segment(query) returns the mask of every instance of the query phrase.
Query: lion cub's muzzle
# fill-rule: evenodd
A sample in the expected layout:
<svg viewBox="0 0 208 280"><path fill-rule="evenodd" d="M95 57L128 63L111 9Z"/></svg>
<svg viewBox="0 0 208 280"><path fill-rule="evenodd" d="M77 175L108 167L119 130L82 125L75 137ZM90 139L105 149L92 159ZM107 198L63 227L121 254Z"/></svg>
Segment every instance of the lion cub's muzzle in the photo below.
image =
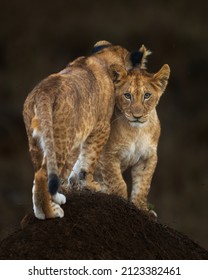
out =
<svg viewBox="0 0 208 280"><path fill-rule="evenodd" d="M130 116L126 115L126 117L128 120L131 126L140 126L146 123L147 119L148 119L147 115L135 116L134 115Z"/></svg>

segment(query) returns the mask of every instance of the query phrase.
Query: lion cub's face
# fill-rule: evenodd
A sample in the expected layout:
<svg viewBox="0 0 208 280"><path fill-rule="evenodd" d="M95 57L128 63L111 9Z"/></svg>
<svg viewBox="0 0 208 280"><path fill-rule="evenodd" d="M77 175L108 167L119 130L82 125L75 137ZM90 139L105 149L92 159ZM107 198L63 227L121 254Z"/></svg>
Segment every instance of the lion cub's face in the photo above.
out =
<svg viewBox="0 0 208 280"><path fill-rule="evenodd" d="M146 123L151 112L156 106L159 100L167 85L168 80L170 73L170 67L166 64L155 74L148 74L145 70L135 69L129 71L124 78L125 82L121 84L121 80L116 82L115 81L116 95L116 105L117 107L127 119L131 126L140 126ZM122 76L125 76L124 72Z"/></svg>

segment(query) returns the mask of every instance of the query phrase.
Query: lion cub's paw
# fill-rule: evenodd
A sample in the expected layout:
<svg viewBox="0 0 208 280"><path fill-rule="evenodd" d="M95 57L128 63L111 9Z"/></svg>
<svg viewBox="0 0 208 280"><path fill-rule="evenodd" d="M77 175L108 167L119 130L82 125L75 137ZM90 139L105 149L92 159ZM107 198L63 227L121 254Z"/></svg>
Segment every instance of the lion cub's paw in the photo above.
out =
<svg viewBox="0 0 208 280"><path fill-rule="evenodd" d="M56 194L52 196L52 200L57 204L61 205L66 203L66 199L65 195L61 194L57 192Z"/></svg>
<svg viewBox="0 0 208 280"><path fill-rule="evenodd" d="M99 183L95 181L93 175L84 170L80 170L80 172L78 174L79 186L80 184L81 188L86 188L90 190L98 192L99 191L101 191L101 187Z"/></svg>
<svg viewBox="0 0 208 280"><path fill-rule="evenodd" d="M46 218L44 213L40 207L38 207L34 206L33 208L35 217L38 219L42 220L46 220L44 219Z"/></svg>
<svg viewBox="0 0 208 280"><path fill-rule="evenodd" d="M100 184L94 181L93 181L89 183L88 188L92 190L97 192L101 191L101 187Z"/></svg>
<svg viewBox="0 0 208 280"><path fill-rule="evenodd" d="M51 212L49 217L47 218L58 218L56 217L63 218L64 216L64 212L62 208L57 204L53 202L51 202Z"/></svg>
<svg viewBox="0 0 208 280"><path fill-rule="evenodd" d="M100 184L98 182L94 181L89 181L91 182L84 182L86 183L82 184L82 188L86 188L92 191L97 192L101 191L102 190Z"/></svg>
<svg viewBox="0 0 208 280"><path fill-rule="evenodd" d="M44 220L48 218L55 218L59 217L60 218L64 217L64 213L63 209L59 206L60 205L52 201L50 202L50 206L45 213L43 211L41 207L34 207L34 214L37 219ZM58 194L61 195L61 200L59 196L59 201L62 204L66 202L66 199L64 195Z"/></svg>
<svg viewBox="0 0 208 280"><path fill-rule="evenodd" d="M151 219L156 222L158 217L157 214L154 210L149 210L149 212L148 213Z"/></svg>
<svg viewBox="0 0 208 280"><path fill-rule="evenodd" d="M78 189L78 178L77 174L73 171L72 171L68 178L68 187L71 188L76 188L77 187Z"/></svg>

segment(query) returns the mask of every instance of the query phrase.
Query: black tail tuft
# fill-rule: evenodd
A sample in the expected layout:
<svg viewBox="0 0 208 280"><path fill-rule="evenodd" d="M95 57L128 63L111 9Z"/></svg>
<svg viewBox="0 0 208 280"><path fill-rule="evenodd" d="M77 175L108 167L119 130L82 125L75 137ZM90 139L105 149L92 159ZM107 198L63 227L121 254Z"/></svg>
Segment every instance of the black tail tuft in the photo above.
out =
<svg viewBox="0 0 208 280"><path fill-rule="evenodd" d="M55 195L57 192L60 185L60 182L58 177L57 174L53 173L51 173L50 175L49 173L48 180L48 185L49 191L51 195Z"/></svg>

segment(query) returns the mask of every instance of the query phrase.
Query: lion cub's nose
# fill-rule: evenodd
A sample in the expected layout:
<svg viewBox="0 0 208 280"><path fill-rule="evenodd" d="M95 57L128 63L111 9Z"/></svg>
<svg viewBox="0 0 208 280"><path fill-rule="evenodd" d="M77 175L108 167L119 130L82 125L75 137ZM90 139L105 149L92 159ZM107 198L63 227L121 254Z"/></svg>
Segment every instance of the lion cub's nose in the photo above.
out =
<svg viewBox="0 0 208 280"><path fill-rule="evenodd" d="M133 116L135 120L135 121L139 121L142 117L142 115L133 115Z"/></svg>

